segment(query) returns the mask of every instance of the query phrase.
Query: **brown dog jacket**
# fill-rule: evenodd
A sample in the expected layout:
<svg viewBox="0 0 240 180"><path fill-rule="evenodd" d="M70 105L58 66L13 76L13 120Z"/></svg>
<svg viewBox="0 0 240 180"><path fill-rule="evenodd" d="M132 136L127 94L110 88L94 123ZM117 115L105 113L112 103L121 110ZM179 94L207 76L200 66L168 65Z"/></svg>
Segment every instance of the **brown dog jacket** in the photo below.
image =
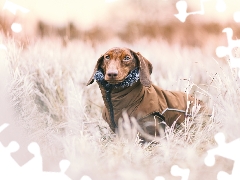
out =
<svg viewBox="0 0 240 180"><path fill-rule="evenodd" d="M168 91L161 88L152 84L150 79L150 75L152 71L152 67L151 63L147 60L139 53L133 52L135 56L139 62L139 67L130 72L124 81L118 84L110 84L105 81L103 72L100 67L100 65L102 62L102 57L99 58L95 68L94 72L87 85L93 83L94 79L98 82L101 91L105 106L103 110L103 117L109 125L114 132L117 127L119 118L122 116L122 111L125 109L129 116L132 116L136 118L140 126L148 133L154 135L155 129L151 128L146 130L146 123L153 122L154 117L156 114L160 121L165 121L167 125L171 126L175 121L178 125L184 121L187 114L190 114L190 109L192 109L194 98L192 97L188 97L185 93L177 91ZM192 102L187 113L186 114L187 104L187 100Z"/></svg>

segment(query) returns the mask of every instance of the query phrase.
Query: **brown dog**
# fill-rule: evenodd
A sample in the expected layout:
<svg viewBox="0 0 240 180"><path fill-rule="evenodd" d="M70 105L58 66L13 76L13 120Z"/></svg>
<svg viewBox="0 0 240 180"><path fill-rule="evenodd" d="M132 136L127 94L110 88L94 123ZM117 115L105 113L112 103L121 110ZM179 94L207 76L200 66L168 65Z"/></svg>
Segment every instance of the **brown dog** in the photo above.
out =
<svg viewBox="0 0 240 180"><path fill-rule="evenodd" d="M190 114L190 111L194 103L192 103L188 109L187 106L187 100L193 102L195 98L187 97L186 93L175 91L166 91L152 84L150 79L150 75L152 72L152 64L140 54L126 48L114 48L109 50L99 58L96 65L92 76L87 84L88 85L94 82L94 78L98 83L101 91L105 106L103 113L103 117L114 132L117 127L118 120L122 115L122 111L125 109L129 116L132 116L136 118L139 125L145 132L151 135L160 135L157 132L156 119L158 120L158 125L161 121L165 121L167 125L171 126L175 122L178 124L182 123L185 119L186 115ZM189 112L185 112L187 108Z"/></svg>

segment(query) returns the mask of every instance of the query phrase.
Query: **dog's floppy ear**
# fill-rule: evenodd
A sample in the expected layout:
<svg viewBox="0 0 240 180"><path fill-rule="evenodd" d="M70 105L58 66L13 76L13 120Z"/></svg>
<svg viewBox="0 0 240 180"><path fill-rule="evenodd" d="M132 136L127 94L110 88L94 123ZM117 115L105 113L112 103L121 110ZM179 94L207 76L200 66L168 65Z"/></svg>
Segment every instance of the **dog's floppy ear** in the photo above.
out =
<svg viewBox="0 0 240 180"><path fill-rule="evenodd" d="M95 66L94 71L92 75L87 84L87 86L93 83L94 81L94 76L96 72L99 68L99 67L101 64L103 60L103 56L104 58L103 54L98 60Z"/></svg>
<svg viewBox="0 0 240 180"><path fill-rule="evenodd" d="M153 68L151 63L138 52L138 53L133 52L133 53L135 57L139 62L139 70L140 82L141 82L143 86L150 87L152 83L151 82L150 76L152 72L152 70Z"/></svg>

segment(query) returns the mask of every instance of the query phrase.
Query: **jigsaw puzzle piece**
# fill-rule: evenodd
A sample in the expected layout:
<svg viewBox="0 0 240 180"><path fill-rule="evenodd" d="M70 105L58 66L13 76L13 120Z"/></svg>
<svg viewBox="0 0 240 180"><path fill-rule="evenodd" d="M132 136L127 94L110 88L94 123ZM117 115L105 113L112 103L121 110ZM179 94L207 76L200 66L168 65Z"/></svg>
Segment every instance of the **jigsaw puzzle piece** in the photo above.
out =
<svg viewBox="0 0 240 180"><path fill-rule="evenodd" d="M83 176L82 173L83 172L81 172L76 169L79 169L74 167L74 163L77 163L75 162L71 163L71 162L70 160L70 165L68 169L67 169L65 173L70 179L74 180L78 180Z"/></svg>
<svg viewBox="0 0 240 180"><path fill-rule="evenodd" d="M70 161L66 160L61 160L59 164L60 168L60 172L63 173L65 173L67 169L68 169L70 165Z"/></svg>
<svg viewBox="0 0 240 180"><path fill-rule="evenodd" d="M165 180L165 178L161 176L158 176L153 179L155 180Z"/></svg>
<svg viewBox="0 0 240 180"><path fill-rule="evenodd" d="M10 153L16 152L19 148L19 144L17 142L13 141L12 142L11 141L7 147L5 147L0 143L0 167L1 171L0 175L0 179L8 180L13 179L18 179L18 177L16 173L19 169L19 165L14 161L10 155Z"/></svg>
<svg viewBox="0 0 240 180"><path fill-rule="evenodd" d="M13 140L18 142L21 145L18 151L17 152L13 152L11 155L19 165L20 166L21 166L27 162L34 157L28 150L28 144L30 144L30 141L25 137L22 134L18 127L14 126L12 122L6 129L4 129L0 134L0 141L2 144L2 145L6 147L10 141L11 142Z"/></svg>
<svg viewBox="0 0 240 180"><path fill-rule="evenodd" d="M38 180L43 180L41 179L48 180L56 179L61 180L72 180L64 174L68 167L69 167L70 163L68 160L64 160L60 161L59 166L61 170L60 172L43 172L42 163L42 159L39 145L37 143L33 142L29 144L28 147L29 152L33 154L34 156L34 158L29 161L24 165L20 168L20 175L19 179L26 179L33 180L31 179Z"/></svg>
<svg viewBox="0 0 240 180"><path fill-rule="evenodd" d="M0 132L0 142L1 142L3 146L7 147L10 142L14 140L21 144L20 148L17 152L13 152L11 155L16 161L20 166L24 164L28 161L34 156L28 152L27 147L30 142L26 140L26 139L22 134L14 121L13 114L14 114L10 104L8 103L9 101L8 96L9 98L6 87L7 87L8 83L7 81L9 76L8 67L8 63L5 58L6 58L6 53L7 49L4 45L0 45L0 78L1 82L0 91L0 126L1 131Z"/></svg>
<svg viewBox="0 0 240 180"><path fill-rule="evenodd" d="M232 169L233 169L234 161L231 160L220 156L215 156L215 163L213 166L209 166L211 167L205 165L202 158L197 160L196 159L196 164L193 164L191 168L191 166L189 167L190 171L189 177L188 180L194 180L199 179L200 176L202 180L203 179L206 179L215 180L219 172L220 171L224 171L228 173L231 173Z"/></svg>
<svg viewBox="0 0 240 180"><path fill-rule="evenodd" d="M14 140L21 144L20 148L18 152L14 152L13 151L12 156L20 166L24 164L28 161L34 156L28 152L27 147L27 146L30 142L24 137L23 136L21 132L17 126L14 121L13 114L14 114L12 109L7 98L8 97L9 97L6 91L2 89L4 85L0 87L0 100L1 98L0 105L0 142L1 142L3 146L7 147L10 142ZM1 79L3 77L0 77L0 81ZM7 82L5 85L7 86ZM1 58L0 61L1 63Z"/></svg>
<svg viewBox="0 0 240 180"><path fill-rule="evenodd" d="M238 58L234 57L233 52L232 54L233 49L238 47L239 49L240 45L240 40L235 40L231 39L233 38L233 30L230 28L224 28L222 32L226 33L228 45L228 47L220 46L216 48L216 55L219 57L223 57L227 55L229 56L230 61L229 61L231 69L232 68L239 68L240 66L240 58Z"/></svg>
<svg viewBox="0 0 240 180"><path fill-rule="evenodd" d="M23 13L28 13L30 10L19 5L7 0L4 5L3 8L3 10L6 9L8 10L15 15L16 15L17 12L20 11Z"/></svg>
<svg viewBox="0 0 240 180"><path fill-rule="evenodd" d="M93 180L88 176L84 175L85 176L81 176L83 177L79 180Z"/></svg>
<svg viewBox="0 0 240 180"><path fill-rule="evenodd" d="M176 165L175 165L171 167L171 174L174 176L180 176L183 178L180 180L188 180L189 174L190 174L190 170L188 169L183 169Z"/></svg>
<svg viewBox="0 0 240 180"><path fill-rule="evenodd" d="M0 126L0 133L10 125L6 123L4 123L4 124Z"/></svg>
<svg viewBox="0 0 240 180"><path fill-rule="evenodd" d="M240 150L236 148L237 149L236 151L232 153L233 152L227 152L229 153L223 156L226 156L231 158L229 159L234 159L235 162L234 163L231 174L229 174L223 171L220 171L218 174L218 180L239 180L240 178L240 160L239 156L237 152L237 150ZM240 143L240 141L238 141L238 146ZM233 155L236 153L237 153L237 155ZM234 143L233 141L232 146ZM233 146L236 147L236 145ZM230 146L229 148L231 148ZM230 154L232 155L229 155Z"/></svg>
<svg viewBox="0 0 240 180"><path fill-rule="evenodd" d="M60 155L53 155L45 154L43 151L42 153L42 159L43 171L52 172L60 172L61 170L59 166L59 162L60 163L62 159Z"/></svg>
<svg viewBox="0 0 240 180"><path fill-rule="evenodd" d="M231 175L223 171L220 171L218 174L218 179L240 179L240 170L239 172L240 166L240 153L239 155L240 149L240 138L237 139L228 143L225 142L225 137L223 133L219 133L215 135L215 139L218 144L218 147L208 151L208 154L206 158L205 159L205 164L209 166L211 166L215 164L215 159L216 155L224 157L228 159L230 159L235 162L234 163L232 170Z"/></svg>
<svg viewBox="0 0 240 180"><path fill-rule="evenodd" d="M228 54L228 47L222 46L220 46L216 48L216 55L221 58L227 56Z"/></svg>
<svg viewBox="0 0 240 180"><path fill-rule="evenodd" d="M40 149L37 143L33 142L28 145L28 151L35 156L33 157L35 158L33 158L25 164L22 167L23 172L25 170L29 172L31 172L35 174L42 171L42 158L40 153Z"/></svg>
<svg viewBox="0 0 240 180"><path fill-rule="evenodd" d="M219 12L224 12L226 9L226 2L225 4L224 0L218 0L216 6L216 10Z"/></svg>
<svg viewBox="0 0 240 180"><path fill-rule="evenodd" d="M239 180L240 178L240 159L236 159L233 167L232 172L231 174L225 173L227 172L221 171L219 172L217 178L218 176L218 180Z"/></svg>
<svg viewBox="0 0 240 180"><path fill-rule="evenodd" d="M50 180L54 179L63 180L72 180L64 174L70 164L68 160L62 160L59 164L61 171L57 173L53 172L43 172L42 169L42 160L40 152L40 149L37 143L33 143L35 142L29 144L28 149L30 153L34 154L34 158L21 167L18 164L11 156L10 154L15 152L18 151L19 147L20 147L18 143L14 141L11 141L7 147L2 146L1 142L0 145L0 167L1 171L0 175L0 179L7 180L19 179L30 180L34 179L35 180ZM88 180L86 178L82 180Z"/></svg>
<svg viewBox="0 0 240 180"><path fill-rule="evenodd" d="M218 147L208 151L208 157L207 155L206 160L207 162L209 158L211 158L210 156L218 155L235 161L240 159L240 138L237 139L229 143L225 143L225 137L223 133L219 133L215 135L215 139L218 144Z"/></svg>
<svg viewBox="0 0 240 180"><path fill-rule="evenodd" d="M239 180L240 177L237 178L239 179L237 179L233 177L227 173L222 171L220 171L217 176L217 179L220 180Z"/></svg>
<svg viewBox="0 0 240 180"><path fill-rule="evenodd" d="M232 173L230 174L226 172L222 171L218 171L220 172L217 174L217 179L220 180L239 180L240 178L240 170L239 172L240 168L240 164L235 162L232 169ZM239 163L239 160L238 161Z"/></svg>
<svg viewBox="0 0 240 180"><path fill-rule="evenodd" d="M190 15L197 14L202 14L200 15L204 14L204 7L203 2L207 0L203 0L199 1L201 2L201 9L200 11L190 12L188 14L187 10L188 6L186 1L181 0L177 2L176 1L176 6L178 13L179 14L174 14L174 16L182 22L185 22L187 17Z"/></svg>
<svg viewBox="0 0 240 180"><path fill-rule="evenodd" d="M189 13L187 13L187 2L185 1L179 1L176 3L176 7L178 11L178 14L174 14L174 16L182 22L186 22L185 21L187 17L188 15L189 17Z"/></svg>
<svg viewBox="0 0 240 180"><path fill-rule="evenodd" d="M179 167L176 167L176 169L179 168L180 172L182 168L183 169L188 169L186 172L186 176L188 172L189 173L187 179L190 180L195 180L200 178L198 177L202 177L199 179L206 179L215 180L219 171L224 171L228 173L231 173L232 169L233 169L234 161L220 156L215 156L214 158L215 164L212 165L214 166L209 167L205 165L203 156L198 156L196 155L194 150L192 150L193 154L191 156L191 151L186 151L189 155L189 156L186 162L182 161L176 163ZM176 174L171 173L174 175L177 175L177 172ZM182 174L180 173L182 172L178 173L179 174Z"/></svg>
<svg viewBox="0 0 240 180"><path fill-rule="evenodd" d="M10 124L11 118L11 108L10 106L8 97L9 97L7 88L9 80L9 74L8 67L9 69L8 62L6 56L7 49L5 45L1 44L0 45L0 83L1 81L0 88L0 97L1 101L0 102L0 126L5 123L6 123Z"/></svg>
<svg viewBox="0 0 240 180"><path fill-rule="evenodd" d="M60 172L43 172L38 176L42 178L39 179L50 180L56 179L59 180L71 180L68 176L64 174L68 167L69 167L70 163L68 160L62 160L59 162Z"/></svg>
<svg viewBox="0 0 240 180"><path fill-rule="evenodd" d="M80 171L76 172L78 171L71 169L71 165L65 173L71 180L80 180L78 179L83 180L92 180L91 177L85 175L81 175L84 173Z"/></svg>

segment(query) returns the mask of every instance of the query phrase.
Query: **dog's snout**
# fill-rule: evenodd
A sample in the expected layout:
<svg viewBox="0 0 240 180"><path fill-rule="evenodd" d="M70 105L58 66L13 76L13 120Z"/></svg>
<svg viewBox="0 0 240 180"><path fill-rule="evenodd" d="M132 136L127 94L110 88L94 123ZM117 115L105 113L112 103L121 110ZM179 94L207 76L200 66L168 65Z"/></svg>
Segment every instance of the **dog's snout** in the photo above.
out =
<svg viewBox="0 0 240 180"><path fill-rule="evenodd" d="M110 78L116 78L118 74L118 71L116 70L111 70L107 72L107 76Z"/></svg>

